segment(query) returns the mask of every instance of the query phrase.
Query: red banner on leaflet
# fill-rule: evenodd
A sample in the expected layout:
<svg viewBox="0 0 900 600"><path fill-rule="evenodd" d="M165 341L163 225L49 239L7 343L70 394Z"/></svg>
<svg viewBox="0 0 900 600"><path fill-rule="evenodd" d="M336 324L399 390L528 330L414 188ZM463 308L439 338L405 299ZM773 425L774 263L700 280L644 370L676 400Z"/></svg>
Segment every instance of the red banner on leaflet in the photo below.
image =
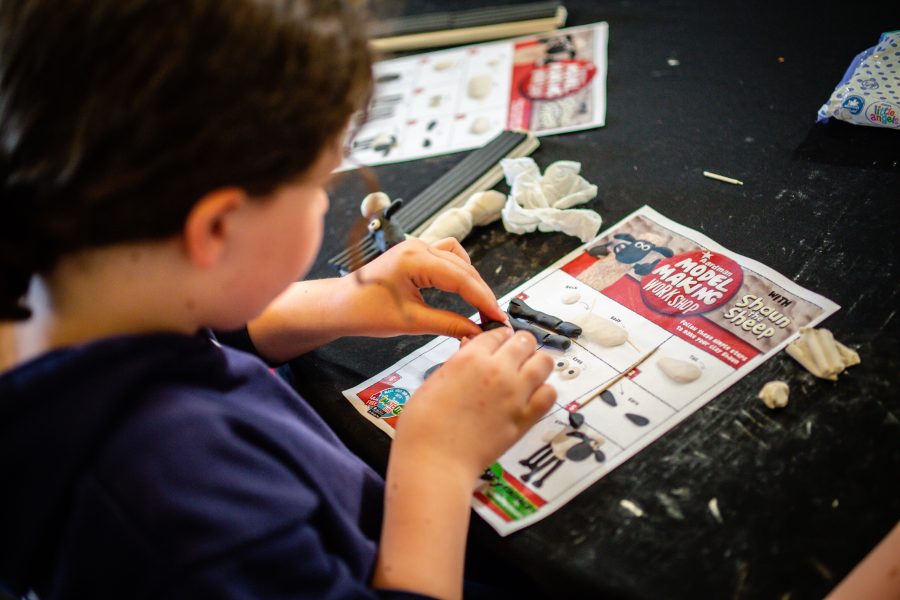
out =
<svg viewBox="0 0 900 600"><path fill-rule="evenodd" d="M577 276L599 260L586 252L584 252L560 267L560 269L573 277L577 277Z"/></svg>
<svg viewBox="0 0 900 600"><path fill-rule="evenodd" d="M531 130L531 120L532 100L521 93L523 83L528 79L533 68L532 64L514 64L510 89L509 108L507 120L507 128L514 130ZM530 45L538 45L534 39L517 45L517 49Z"/></svg>
<svg viewBox="0 0 900 600"><path fill-rule="evenodd" d="M760 353L756 348L702 316L672 316L660 313L648 307L642 297L640 282L627 275L602 290L603 294L615 301L709 354L716 357L733 368L738 368Z"/></svg>

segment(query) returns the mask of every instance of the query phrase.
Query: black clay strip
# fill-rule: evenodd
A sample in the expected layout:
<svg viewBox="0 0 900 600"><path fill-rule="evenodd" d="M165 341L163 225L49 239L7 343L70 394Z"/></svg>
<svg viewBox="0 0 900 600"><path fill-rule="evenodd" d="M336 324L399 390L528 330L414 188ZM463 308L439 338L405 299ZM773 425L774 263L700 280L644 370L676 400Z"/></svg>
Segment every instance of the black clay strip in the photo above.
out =
<svg viewBox="0 0 900 600"><path fill-rule="evenodd" d="M495 329L504 327L508 326L504 323L499 321L488 320L478 326L485 332Z"/></svg>
<svg viewBox="0 0 900 600"><path fill-rule="evenodd" d="M510 323L514 330L519 331L526 331L533 335L541 345L561 350L567 350L571 345L571 340L566 337L548 332L526 321L510 316Z"/></svg>
<svg viewBox="0 0 900 600"><path fill-rule="evenodd" d="M515 317L529 321L570 338L577 338L582 332L582 328L572 323L564 321L557 317L534 309L518 298L513 298L510 302L508 308L509 314Z"/></svg>

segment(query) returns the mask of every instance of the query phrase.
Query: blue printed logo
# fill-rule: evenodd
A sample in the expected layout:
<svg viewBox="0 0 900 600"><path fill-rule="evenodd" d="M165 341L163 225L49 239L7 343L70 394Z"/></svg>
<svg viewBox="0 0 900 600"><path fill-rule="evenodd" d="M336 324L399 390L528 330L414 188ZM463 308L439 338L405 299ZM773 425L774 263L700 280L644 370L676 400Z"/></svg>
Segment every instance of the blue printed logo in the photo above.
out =
<svg viewBox="0 0 900 600"><path fill-rule="evenodd" d="M865 102L860 96L853 95L844 99L841 105L841 108L845 109L852 114L855 115L859 114L863 109Z"/></svg>
<svg viewBox="0 0 900 600"><path fill-rule="evenodd" d="M402 411L405 404L410 396L410 392L403 388L395 387L391 387L372 395L368 403L369 407L367 412L371 415L377 418L389 418L398 416Z"/></svg>

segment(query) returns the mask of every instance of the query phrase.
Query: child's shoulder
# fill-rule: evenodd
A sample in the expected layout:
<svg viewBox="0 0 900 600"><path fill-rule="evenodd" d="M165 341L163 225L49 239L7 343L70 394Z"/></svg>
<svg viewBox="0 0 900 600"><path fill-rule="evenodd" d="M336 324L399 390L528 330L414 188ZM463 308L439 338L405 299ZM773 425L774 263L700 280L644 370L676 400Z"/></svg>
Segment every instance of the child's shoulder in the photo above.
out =
<svg viewBox="0 0 900 600"><path fill-rule="evenodd" d="M367 489L380 498L381 480L338 442L303 400L254 357L215 344L202 336L152 336L139 339L110 339L90 346L51 354L0 377L0 463L0 473L11 489L4 501L14 509L0 513L0 530L8 531L13 539L33 539L45 524L64 518L74 530L95 532L78 537L85 545L75 553L100 551L91 543L138 554L173 565L195 564L269 538L275 532L294 531L291 543L301 539L306 528L322 529L321 534L354 538L352 556L371 543L355 531L363 520L360 497ZM318 516L326 505L329 518Z"/></svg>

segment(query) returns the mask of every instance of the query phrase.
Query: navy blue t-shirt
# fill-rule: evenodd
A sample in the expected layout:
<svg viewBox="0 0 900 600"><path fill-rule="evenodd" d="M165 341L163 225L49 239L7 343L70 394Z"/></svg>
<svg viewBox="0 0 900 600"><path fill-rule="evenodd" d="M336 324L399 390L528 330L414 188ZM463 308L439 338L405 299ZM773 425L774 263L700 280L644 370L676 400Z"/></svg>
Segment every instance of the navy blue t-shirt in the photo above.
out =
<svg viewBox="0 0 900 600"><path fill-rule="evenodd" d="M18 595L32 588L42 600L73 598L245 598L249 599L403 597L404 593L376 592L368 587L374 566L383 506L383 480L344 446L309 405L255 357L220 345L206 336L156 335L117 337L50 353L0 375L0 583Z"/></svg>

